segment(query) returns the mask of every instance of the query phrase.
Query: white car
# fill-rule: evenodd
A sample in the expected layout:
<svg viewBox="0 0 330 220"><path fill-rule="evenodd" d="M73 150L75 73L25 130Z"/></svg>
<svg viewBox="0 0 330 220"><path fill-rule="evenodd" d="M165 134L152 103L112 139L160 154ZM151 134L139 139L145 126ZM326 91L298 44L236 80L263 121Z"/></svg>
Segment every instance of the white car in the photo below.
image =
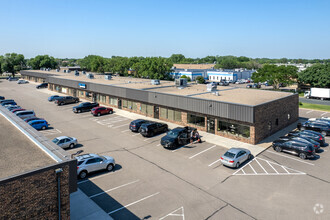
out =
<svg viewBox="0 0 330 220"><path fill-rule="evenodd" d="M24 84L29 83L29 81L21 79L17 81L17 84Z"/></svg>
<svg viewBox="0 0 330 220"><path fill-rule="evenodd" d="M111 171L115 168L115 159L109 156L100 156L96 154L85 154L76 157L77 161L77 173L78 177L82 179L86 178L87 174L98 171L102 170Z"/></svg>
<svg viewBox="0 0 330 220"><path fill-rule="evenodd" d="M78 143L76 138L72 137L62 136L58 137L57 137L52 140L52 142L58 145L59 147L64 148L73 148Z"/></svg>

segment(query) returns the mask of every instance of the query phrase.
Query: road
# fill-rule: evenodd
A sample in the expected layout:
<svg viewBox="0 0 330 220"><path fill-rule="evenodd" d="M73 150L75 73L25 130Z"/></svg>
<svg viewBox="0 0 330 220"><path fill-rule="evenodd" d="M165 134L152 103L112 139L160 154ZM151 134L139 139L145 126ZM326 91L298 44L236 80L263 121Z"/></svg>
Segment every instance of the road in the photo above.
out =
<svg viewBox="0 0 330 220"><path fill-rule="evenodd" d="M326 105L330 105L330 100L324 100L312 99L308 99L301 97L299 97L299 101L305 103L315 104Z"/></svg>
<svg viewBox="0 0 330 220"><path fill-rule="evenodd" d="M273 149L268 149L238 169L233 169L222 166L219 161L219 157L226 151L224 147L207 143L189 145L175 150L167 150L158 144L162 134L152 138L145 138L128 130L129 119L115 114L94 117L89 113L76 114L72 112L73 105L57 106L53 103L47 101L48 94L43 90L37 90L33 84L20 85L3 80L0 84L0 94L13 99L20 105L27 109L34 109L37 115L46 119L53 128L40 132L50 139L63 135L76 137L80 144L77 148L68 150L71 154L81 149L86 153L96 153L114 157L117 164L113 172L99 172L91 175L85 180L79 180L79 188L114 219L291 219L330 219L330 173L328 168L330 164L330 152L327 145L319 153L316 159L302 161L296 156L283 153L277 154ZM302 117L318 116L324 113L318 111L308 112L304 110L300 110Z"/></svg>

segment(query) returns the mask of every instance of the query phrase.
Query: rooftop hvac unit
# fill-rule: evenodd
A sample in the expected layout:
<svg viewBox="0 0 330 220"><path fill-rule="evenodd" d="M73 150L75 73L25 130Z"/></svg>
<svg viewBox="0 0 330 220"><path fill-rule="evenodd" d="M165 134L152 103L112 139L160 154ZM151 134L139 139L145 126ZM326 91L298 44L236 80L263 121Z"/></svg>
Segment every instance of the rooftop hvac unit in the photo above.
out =
<svg viewBox="0 0 330 220"><path fill-rule="evenodd" d="M88 73L86 74L87 78L92 79L94 79L94 75L92 73Z"/></svg>
<svg viewBox="0 0 330 220"><path fill-rule="evenodd" d="M82 71L82 74L86 74L86 71Z"/></svg>
<svg viewBox="0 0 330 220"><path fill-rule="evenodd" d="M185 78L178 78L180 79L175 79L175 86L178 87L186 87L187 85L187 79Z"/></svg>
<svg viewBox="0 0 330 220"><path fill-rule="evenodd" d="M160 83L161 82L157 79L153 80L151 80L151 84L154 85L159 85Z"/></svg>
<svg viewBox="0 0 330 220"><path fill-rule="evenodd" d="M208 84L207 85L207 91L216 91L217 89L217 84L213 82Z"/></svg>
<svg viewBox="0 0 330 220"><path fill-rule="evenodd" d="M112 76L110 75L106 75L104 76L106 80L111 80L112 78Z"/></svg>

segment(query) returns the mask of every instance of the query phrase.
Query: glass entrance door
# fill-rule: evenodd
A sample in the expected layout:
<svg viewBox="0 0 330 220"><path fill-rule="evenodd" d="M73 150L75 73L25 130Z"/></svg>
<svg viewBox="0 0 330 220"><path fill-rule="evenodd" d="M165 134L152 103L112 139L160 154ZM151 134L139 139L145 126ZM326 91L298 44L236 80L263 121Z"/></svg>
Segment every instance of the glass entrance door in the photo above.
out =
<svg viewBox="0 0 330 220"><path fill-rule="evenodd" d="M207 120L207 132L210 133L215 134L215 118L208 117Z"/></svg>

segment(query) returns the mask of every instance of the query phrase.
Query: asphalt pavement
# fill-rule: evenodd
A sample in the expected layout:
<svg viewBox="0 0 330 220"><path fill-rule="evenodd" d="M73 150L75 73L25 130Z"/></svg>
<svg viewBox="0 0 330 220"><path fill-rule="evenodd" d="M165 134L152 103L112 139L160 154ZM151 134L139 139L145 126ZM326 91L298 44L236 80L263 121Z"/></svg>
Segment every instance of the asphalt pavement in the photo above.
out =
<svg viewBox="0 0 330 220"><path fill-rule="evenodd" d="M299 101L305 103L315 104L324 105L330 105L330 100L326 100L312 99L308 99L301 97L299 97Z"/></svg>

